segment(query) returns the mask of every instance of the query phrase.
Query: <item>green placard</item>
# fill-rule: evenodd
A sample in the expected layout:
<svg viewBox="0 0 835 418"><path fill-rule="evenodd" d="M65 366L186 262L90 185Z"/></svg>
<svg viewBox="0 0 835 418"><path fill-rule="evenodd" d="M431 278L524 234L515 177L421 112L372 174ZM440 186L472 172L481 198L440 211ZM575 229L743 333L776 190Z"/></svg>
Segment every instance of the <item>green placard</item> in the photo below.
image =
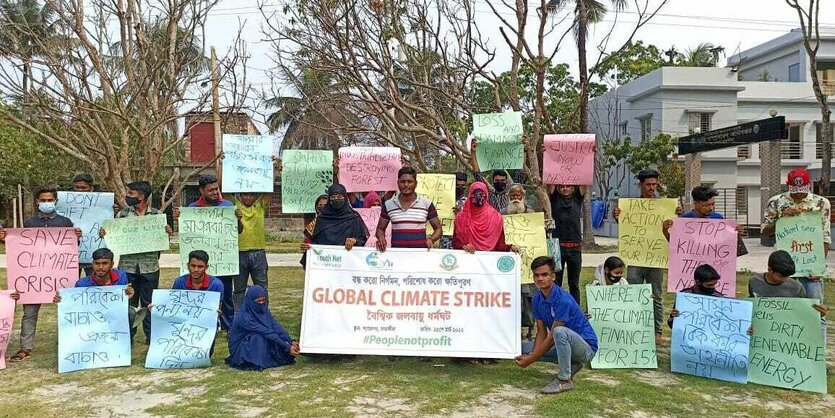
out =
<svg viewBox="0 0 835 418"><path fill-rule="evenodd" d="M333 184L333 151L305 150L284 150L282 161L282 213L314 213L316 198L325 193L328 187Z"/></svg>
<svg viewBox="0 0 835 418"><path fill-rule="evenodd" d="M622 285L612 286L590 285L586 288L590 322L598 338L598 351L590 364L596 369L617 368L657 368L657 361L654 328L654 316L652 302L651 284L640 285Z"/></svg>
<svg viewBox="0 0 835 418"><path fill-rule="evenodd" d="M238 223L235 213L236 207L195 207L191 208L180 208L179 225L179 243L181 266L181 274L188 274L188 254L194 250L202 250L207 252L209 256L207 273L214 276L220 276L237 275L239 271Z"/></svg>
<svg viewBox="0 0 835 418"><path fill-rule="evenodd" d="M754 305L752 325L754 332L751 338L749 359L748 382L778 387L821 393L827 393L827 384L824 342L820 314L811 306L816 302L812 299L792 298L750 298Z"/></svg>
<svg viewBox="0 0 835 418"><path fill-rule="evenodd" d="M826 260L824 254L822 223L822 212L809 212L801 215L779 218L776 224L775 237L776 237L775 250L786 250L795 261L796 269L795 277L803 277L814 276L821 277L826 274Z"/></svg>
<svg viewBox="0 0 835 418"><path fill-rule="evenodd" d="M473 115L473 136L478 139L477 154L478 163L481 171L487 171L497 169L522 169L524 159L524 147L522 141L523 129L521 112L507 112L503 113L479 114Z"/></svg>
<svg viewBox="0 0 835 418"><path fill-rule="evenodd" d="M102 227L106 232L105 240L107 248L119 255L134 254L169 250L169 238L165 229L166 225L166 214L156 214L103 220Z"/></svg>

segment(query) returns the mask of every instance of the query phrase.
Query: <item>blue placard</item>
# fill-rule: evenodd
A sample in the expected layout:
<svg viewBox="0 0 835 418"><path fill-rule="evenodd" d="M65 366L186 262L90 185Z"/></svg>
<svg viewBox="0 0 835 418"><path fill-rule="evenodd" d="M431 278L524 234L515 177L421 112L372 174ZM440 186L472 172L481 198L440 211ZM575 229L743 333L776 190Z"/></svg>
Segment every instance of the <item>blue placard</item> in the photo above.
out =
<svg viewBox="0 0 835 418"><path fill-rule="evenodd" d="M96 368L130 366L131 360L130 331L128 317L128 298L125 293L126 286L94 286L96 287L66 288L60 290L61 301L58 305L58 363L59 373Z"/></svg>
<svg viewBox="0 0 835 418"><path fill-rule="evenodd" d="M217 329L218 309L220 301L220 293L212 291L174 290L162 290L158 289L153 291L151 315L151 341L145 364L145 368L176 369L207 367L211 365L210 351Z"/></svg>
<svg viewBox="0 0 835 418"><path fill-rule="evenodd" d="M753 304L748 301L706 296L690 293L677 293L675 309L680 313L674 320L671 349L671 371L720 380L742 383L747 383L748 375L748 362L750 339L748 333L751 323Z"/></svg>

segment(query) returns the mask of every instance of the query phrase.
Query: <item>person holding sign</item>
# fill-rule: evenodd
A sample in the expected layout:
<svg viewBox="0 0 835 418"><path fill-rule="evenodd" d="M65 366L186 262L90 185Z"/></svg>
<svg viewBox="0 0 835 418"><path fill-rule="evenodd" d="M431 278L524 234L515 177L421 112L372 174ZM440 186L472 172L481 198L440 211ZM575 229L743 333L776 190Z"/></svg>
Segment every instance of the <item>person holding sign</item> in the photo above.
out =
<svg viewBox="0 0 835 418"><path fill-rule="evenodd" d="M604 261L604 263L598 266L595 272L595 281L589 284L590 285L610 286L615 285L615 286L628 285L628 281L623 280L624 271L626 266L622 259L616 256L611 256Z"/></svg>
<svg viewBox="0 0 835 418"><path fill-rule="evenodd" d="M491 178L492 180L492 188L489 202L499 213L505 212L509 203L508 188L509 178L508 173L504 170L493 170ZM477 156L478 139L473 137L471 143L471 162L475 176L476 182L485 182L481 174ZM523 137L523 143L527 142L526 137Z"/></svg>
<svg viewBox="0 0 835 418"><path fill-rule="evenodd" d="M697 186L691 192L691 197L693 201L693 210L679 215L680 218L694 218L717 219L725 219L723 215L715 211L715 198L720 194L716 190L708 186ZM662 231L669 242L670 236L669 231L673 224L673 220L666 220L663 224ZM737 232L740 236L743 232L742 228L738 226Z"/></svg>
<svg viewBox="0 0 835 418"><path fill-rule="evenodd" d="M556 264L552 257L539 256L531 264L535 284L539 290L535 295L533 301L534 316L537 325L536 340L532 345L529 341L521 347L523 355L516 357L517 366L524 368L541 359L548 361L556 360L559 365L559 371L556 379L539 391L544 394L554 394L574 390L573 377L583 368L584 364L592 360L598 350L598 339L585 313L572 297L554 284Z"/></svg>
<svg viewBox="0 0 835 418"><path fill-rule="evenodd" d="M237 313L229 332L229 357L224 361L231 367L244 370L254 370L261 371L265 369L279 367L296 363L295 359L299 354L299 343L291 338L281 325L274 319L267 306L267 297L265 289L259 285L255 285L247 289L244 303Z"/></svg>
<svg viewBox="0 0 835 418"><path fill-rule="evenodd" d="M399 193L384 203L376 230L377 244L377 249L382 252L389 246L386 236L386 229L390 223L392 224L390 245L394 248L424 248L431 249L442 237L442 226L436 208L431 201L419 195L415 191L417 184L417 174L414 168L406 166L400 169L398 173L398 185ZM430 237L426 237L426 225L427 221L432 226L433 232Z"/></svg>
<svg viewBox="0 0 835 418"><path fill-rule="evenodd" d="M129 281L126 273L122 270L114 269L114 253L110 250L106 248L100 248L93 252L92 257L93 274L79 280L75 284L76 288L104 286L127 286L125 289L125 294L128 298L132 298L135 292ZM130 331L130 341L132 346L134 336L136 331L133 325L136 314L135 310L128 306L128 319ZM56 294L53 301L56 303L61 303L61 296Z"/></svg>
<svg viewBox="0 0 835 418"><path fill-rule="evenodd" d="M550 198L551 214L555 224L555 228L552 233L552 237L559 240L560 256L562 269L556 273L556 285L562 287L564 272L568 277L568 285L570 293L578 304L580 300L579 278L582 267L582 233L581 228L583 199L588 190L587 186L561 185L554 186L552 185L547 187Z"/></svg>
<svg viewBox="0 0 835 418"><path fill-rule="evenodd" d="M311 244L324 245L335 245L344 246L349 251L355 246L365 246L369 233L361 217L349 204L347 190L340 184L334 184L328 190L328 200L326 205L322 208L315 225L311 239Z"/></svg>
<svg viewBox="0 0 835 418"><path fill-rule="evenodd" d="M664 269L660 268L637 266L631 266L627 273L627 279L630 284L635 284L650 283L652 286L652 291L655 325L656 341L657 345L665 341L662 335L663 308L662 297L662 292L664 277ZM659 174L657 170L653 169L644 169L639 172L636 177L639 182L640 190L640 198L649 199L658 198ZM613 211L613 217L617 223L622 210L617 206Z"/></svg>
<svg viewBox="0 0 835 418"><path fill-rule="evenodd" d="M159 286L159 265L160 251L120 255L119 269L125 271L129 281L135 290L135 294L130 298L129 305L138 308L150 305L153 291ZM125 218L130 217L162 214L160 210L150 207L150 198L152 194L152 189L150 183L145 181L140 181L127 184L128 191L125 200L127 208L121 210L116 214L116 218ZM151 331L151 324L150 315L146 315L143 320L143 331L146 337L146 343L150 345ZM107 231L102 227L99 232L100 237L104 238ZM166 224L165 229L169 235L173 232L170 226Z"/></svg>
<svg viewBox="0 0 835 418"><path fill-rule="evenodd" d="M200 196L197 201L191 203L187 207L235 207L234 203L229 200L225 200L220 192L220 185L216 177L209 175L203 175L198 180L198 189ZM221 329L228 330L234 316L234 303L233 299L234 281L237 280L238 275L231 275L227 276L217 276L224 286L224 291L222 295ZM243 213L240 209L236 209L235 214L238 220L238 233L241 234L244 230L244 225L242 222ZM173 210L173 217L176 222L179 218L180 212L178 207Z"/></svg>
<svg viewBox="0 0 835 418"><path fill-rule="evenodd" d="M84 173L80 173L75 176L72 181L72 187L73 191L80 192L93 192L94 190L93 186L94 182L93 178L90 174Z"/></svg>
<svg viewBox="0 0 835 418"><path fill-rule="evenodd" d="M790 170L787 180L789 191L770 198L764 210L761 233L772 237L775 233L777 220L783 217L795 216L808 212L820 213L823 237L824 259L827 255L831 244L831 204L825 197L812 193L812 184L809 172L801 167ZM809 297L823 302L823 285L820 277L803 277L799 279Z"/></svg>
<svg viewBox="0 0 835 418"><path fill-rule="evenodd" d="M689 293L722 298L727 297L723 294L715 289L720 279L720 275L715 268L708 264L704 264L697 267L694 272L694 280L696 284L692 287L680 290L679 293ZM667 323L670 328L673 328L674 318L678 317L680 313L676 308L674 304Z"/></svg>
<svg viewBox="0 0 835 418"><path fill-rule="evenodd" d="M243 303L244 297L247 286L247 282L250 276L254 285L259 285L266 289L268 288L268 266L266 252L266 241L265 218L269 205L269 201L265 195L248 192L243 192L234 197L234 203L237 209L241 214L240 222L244 226L238 237L239 253L239 273L234 282L233 301L236 312Z"/></svg>
<svg viewBox="0 0 835 418"><path fill-rule="evenodd" d="M463 209L455 216L455 230L452 243L453 249L461 249L473 255L476 251L496 251L503 252L519 250L514 246L505 243L504 224L501 214L487 203L489 193L485 184L477 181L470 186L468 197Z"/></svg>
<svg viewBox="0 0 835 418"><path fill-rule="evenodd" d="M468 174L462 171L455 172L455 193L456 203L453 209L454 214L456 214L462 210L467 197L468 191Z"/></svg>
<svg viewBox="0 0 835 418"><path fill-rule="evenodd" d="M57 190L51 187L43 187L36 192L36 210L34 216L24 221L23 228L74 228L73 222L69 218L56 214ZM34 346L37 323L41 304L24 304L20 335L20 350L8 360L11 362L18 362L30 358ZM11 298L16 301L20 299L20 293L17 288L9 294ZM6 231L0 228L0 242L5 242ZM76 237L81 238L82 232L80 228L75 228Z"/></svg>

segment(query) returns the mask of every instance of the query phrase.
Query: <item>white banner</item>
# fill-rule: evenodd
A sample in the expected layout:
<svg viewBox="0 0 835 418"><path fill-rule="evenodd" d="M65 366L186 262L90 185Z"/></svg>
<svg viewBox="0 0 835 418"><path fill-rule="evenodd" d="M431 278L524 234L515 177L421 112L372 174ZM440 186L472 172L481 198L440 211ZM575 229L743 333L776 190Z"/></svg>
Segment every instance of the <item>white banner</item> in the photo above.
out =
<svg viewBox="0 0 835 418"><path fill-rule="evenodd" d="M300 343L301 353L458 357L493 358L513 358L519 355L521 346L520 303L520 257L515 253L483 252L471 254L456 250L390 249L381 254L372 248L356 248L347 252L343 247L315 245L308 251Z"/></svg>

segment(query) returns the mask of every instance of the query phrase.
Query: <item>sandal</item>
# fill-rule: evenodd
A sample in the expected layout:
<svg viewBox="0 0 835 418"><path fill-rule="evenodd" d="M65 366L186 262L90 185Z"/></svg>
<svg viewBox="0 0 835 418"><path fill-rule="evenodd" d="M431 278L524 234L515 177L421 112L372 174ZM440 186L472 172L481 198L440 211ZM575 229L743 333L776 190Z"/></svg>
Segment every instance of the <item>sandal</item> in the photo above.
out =
<svg viewBox="0 0 835 418"><path fill-rule="evenodd" d="M32 356L31 355L31 351L29 350L20 349L15 355L9 358L9 362L19 362L27 359Z"/></svg>

